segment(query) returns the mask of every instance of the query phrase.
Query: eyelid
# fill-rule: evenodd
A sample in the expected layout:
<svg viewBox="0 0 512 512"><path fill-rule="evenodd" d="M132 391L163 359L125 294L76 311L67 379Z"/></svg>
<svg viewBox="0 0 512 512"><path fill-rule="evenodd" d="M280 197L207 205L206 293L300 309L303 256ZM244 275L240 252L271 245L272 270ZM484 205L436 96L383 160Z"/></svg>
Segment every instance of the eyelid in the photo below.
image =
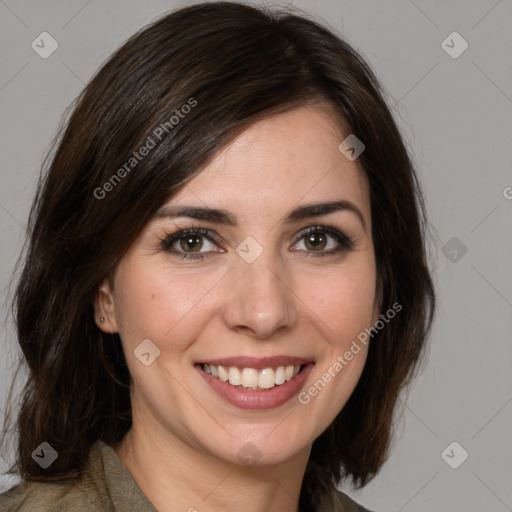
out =
<svg viewBox="0 0 512 512"><path fill-rule="evenodd" d="M179 229L179 230L165 236L165 237L162 241L162 247L167 250L178 240L183 237L189 234L203 236L211 242L216 244L222 246L222 240L220 236L208 229L202 228L196 228L192 227L192 228Z"/></svg>
<svg viewBox="0 0 512 512"><path fill-rule="evenodd" d="M337 241L341 244L339 238L343 239L343 242L350 244L354 243L352 239L336 226L328 223L324 223L320 225L315 225L305 228L297 233L294 238L296 243L300 240L306 235L310 233L319 232L323 232L338 240Z"/></svg>

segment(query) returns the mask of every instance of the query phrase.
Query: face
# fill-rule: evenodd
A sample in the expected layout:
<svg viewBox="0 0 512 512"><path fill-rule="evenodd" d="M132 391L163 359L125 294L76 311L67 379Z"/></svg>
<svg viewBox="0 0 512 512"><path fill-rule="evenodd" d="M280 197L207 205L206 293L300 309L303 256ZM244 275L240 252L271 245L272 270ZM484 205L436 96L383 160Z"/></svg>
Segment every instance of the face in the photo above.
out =
<svg viewBox="0 0 512 512"><path fill-rule="evenodd" d="M104 281L95 305L98 316L106 317L100 327L107 332L119 332L132 378L132 404L135 422L147 435L166 443L179 443L199 452L238 464L249 458L254 462L276 464L303 452L326 429L346 403L356 385L366 362L367 345L358 341L358 336L377 321L376 270L371 232L371 218L368 182L357 160L349 161L337 148L349 133L342 133L328 110L303 107L256 122L222 150L200 174L183 186L162 207L118 265L112 285ZM338 208L305 209L312 204L338 203Z"/></svg>

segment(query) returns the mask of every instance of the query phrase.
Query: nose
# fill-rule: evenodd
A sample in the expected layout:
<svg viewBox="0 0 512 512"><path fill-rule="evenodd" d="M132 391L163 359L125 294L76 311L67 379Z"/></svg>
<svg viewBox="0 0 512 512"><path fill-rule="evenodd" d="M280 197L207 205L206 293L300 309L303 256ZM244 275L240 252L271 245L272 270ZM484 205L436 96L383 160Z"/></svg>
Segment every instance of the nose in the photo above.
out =
<svg viewBox="0 0 512 512"><path fill-rule="evenodd" d="M264 251L254 262L248 263L241 259L237 263L237 268L229 273L224 314L224 321L230 329L248 332L252 337L260 339L267 339L280 329L291 328L296 324L298 317L296 303L296 297L284 279L286 274L283 268Z"/></svg>

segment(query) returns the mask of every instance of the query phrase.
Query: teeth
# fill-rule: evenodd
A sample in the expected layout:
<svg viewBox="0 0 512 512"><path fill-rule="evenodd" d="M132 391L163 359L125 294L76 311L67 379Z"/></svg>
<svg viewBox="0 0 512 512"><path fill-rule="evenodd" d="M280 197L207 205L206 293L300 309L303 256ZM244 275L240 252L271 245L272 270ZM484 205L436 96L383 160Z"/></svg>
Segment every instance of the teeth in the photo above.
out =
<svg viewBox="0 0 512 512"><path fill-rule="evenodd" d="M274 387L275 383L275 371L271 368L267 368L260 371L258 377L258 386L261 388L268 389Z"/></svg>
<svg viewBox="0 0 512 512"><path fill-rule="evenodd" d="M290 380L299 373L301 366L297 365L280 366L275 369L271 368L267 368L259 370L252 368L246 368L230 367L226 368L222 366L203 364L202 366L205 372L217 378L234 386L253 389L270 389L277 385L281 385Z"/></svg>
<svg viewBox="0 0 512 512"><path fill-rule="evenodd" d="M222 381L227 382L229 379L229 373L221 366L217 366L219 367L215 367L218 371L218 376ZM209 365L204 365L207 366Z"/></svg>
<svg viewBox="0 0 512 512"><path fill-rule="evenodd" d="M285 372L285 368L282 366L281 366L277 368L275 374L275 384L278 385L282 384L286 381Z"/></svg>
<svg viewBox="0 0 512 512"><path fill-rule="evenodd" d="M245 368L242 370L241 383L243 387L250 387L254 388L258 386L258 370L251 368Z"/></svg>
<svg viewBox="0 0 512 512"><path fill-rule="evenodd" d="M229 383L232 385L240 385L241 383L241 372L235 367L230 367L229 370Z"/></svg>

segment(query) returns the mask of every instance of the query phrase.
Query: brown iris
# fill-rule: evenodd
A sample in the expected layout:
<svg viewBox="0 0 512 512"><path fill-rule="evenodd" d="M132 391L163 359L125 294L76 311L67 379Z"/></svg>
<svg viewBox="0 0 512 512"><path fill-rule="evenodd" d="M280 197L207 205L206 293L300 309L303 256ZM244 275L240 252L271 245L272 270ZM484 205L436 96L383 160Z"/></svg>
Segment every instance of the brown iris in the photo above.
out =
<svg viewBox="0 0 512 512"><path fill-rule="evenodd" d="M180 245L183 250L187 250L192 249L193 252L197 252L201 249L202 245L202 241L200 236L194 235L188 235L181 238Z"/></svg>
<svg viewBox="0 0 512 512"><path fill-rule="evenodd" d="M309 244L311 244L312 248L315 249L319 248L322 249L325 247L326 240L326 236L322 234L316 233L310 233L305 239L305 243L307 248L310 249Z"/></svg>

